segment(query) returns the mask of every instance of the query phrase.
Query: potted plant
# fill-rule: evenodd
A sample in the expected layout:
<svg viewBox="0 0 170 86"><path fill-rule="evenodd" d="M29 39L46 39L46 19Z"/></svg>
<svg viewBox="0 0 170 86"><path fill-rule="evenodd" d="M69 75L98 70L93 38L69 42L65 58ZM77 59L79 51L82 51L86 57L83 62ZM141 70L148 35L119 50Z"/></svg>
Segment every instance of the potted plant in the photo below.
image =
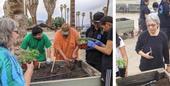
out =
<svg viewBox="0 0 170 86"><path fill-rule="evenodd" d="M121 77L125 77L126 68L125 64L125 60L121 58L117 60L116 59L116 63L117 65L119 70L119 74Z"/></svg>
<svg viewBox="0 0 170 86"><path fill-rule="evenodd" d="M89 41L93 41L94 42L99 41L99 40L92 38L86 37L88 38L81 38L78 40L79 48L82 49L86 49L87 47L87 42Z"/></svg>
<svg viewBox="0 0 170 86"><path fill-rule="evenodd" d="M30 50L25 50L21 49L23 50L19 50L18 58L20 63L22 64L23 69L26 69L26 63L30 63L33 62L34 66L34 67L38 66L39 62L38 64L38 61L36 61L36 57L39 55L39 51L34 49Z"/></svg>

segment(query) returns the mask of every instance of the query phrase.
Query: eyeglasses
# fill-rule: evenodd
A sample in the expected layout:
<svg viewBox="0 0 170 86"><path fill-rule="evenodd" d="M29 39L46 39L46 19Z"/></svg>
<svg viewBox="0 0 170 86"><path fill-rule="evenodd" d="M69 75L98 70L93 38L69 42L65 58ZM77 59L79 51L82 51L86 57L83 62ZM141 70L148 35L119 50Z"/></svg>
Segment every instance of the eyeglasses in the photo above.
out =
<svg viewBox="0 0 170 86"><path fill-rule="evenodd" d="M152 26L153 27L157 26L155 25L157 24L147 24L148 27Z"/></svg>

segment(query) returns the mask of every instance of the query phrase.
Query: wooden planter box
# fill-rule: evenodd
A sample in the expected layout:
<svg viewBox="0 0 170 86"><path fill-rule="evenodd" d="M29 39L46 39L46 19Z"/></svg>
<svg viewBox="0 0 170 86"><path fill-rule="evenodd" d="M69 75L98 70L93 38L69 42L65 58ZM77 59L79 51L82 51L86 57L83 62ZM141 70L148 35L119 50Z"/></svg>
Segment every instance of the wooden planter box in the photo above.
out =
<svg viewBox="0 0 170 86"><path fill-rule="evenodd" d="M117 78L116 81L118 86L159 86L161 85L148 85L154 83L155 83L160 80L164 78L167 78L167 82L162 83L162 84L161 86L167 86L168 83L168 86L170 86L169 79L168 81L169 76L167 72L162 68L159 69L157 69L149 71L143 72L139 74L131 76L130 76L123 78Z"/></svg>
<svg viewBox="0 0 170 86"><path fill-rule="evenodd" d="M132 32L134 28L134 20L132 20L125 18L117 18L116 21L116 32L119 34Z"/></svg>
<svg viewBox="0 0 170 86"><path fill-rule="evenodd" d="M31 86L101 86L101 82L100 79L101 73L86 63L82 61L82 65L81 63L83 69L90 75L89 77L77 78L66 79L56 80L43 81L37 82L33 82L32 81Z"/></svg>

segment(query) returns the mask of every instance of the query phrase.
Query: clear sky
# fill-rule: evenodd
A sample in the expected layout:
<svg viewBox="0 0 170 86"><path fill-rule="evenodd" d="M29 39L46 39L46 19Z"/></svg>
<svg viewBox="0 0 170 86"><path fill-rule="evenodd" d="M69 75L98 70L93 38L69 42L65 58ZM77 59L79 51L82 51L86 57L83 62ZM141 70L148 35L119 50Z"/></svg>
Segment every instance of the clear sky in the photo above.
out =
<svg viewBox="0 0 170 86"><path fill-rule="evenodd" d="M107 0L74 0L76 1L75 6L76 4L76 11L85 12L86 14L84 22L85 20L85 24L89 24L89 12L93 12L94 13L98 11L102 11L103 7L106 6ZM37 11L37 19L39 20L43 20L44 22L47 18L47 13L44 6L43 1L44 0L39 0L39 3ZM60 4L66 4L68 8L69 6L70 8L69 3L70 5L70 0L57 0L56 5L55 11L54 12L53 17L60 16ZM5 0L1 0L0 5L0 17L4 15L3 9L3 5ZM112 0L110 0L110 6L109 15L112 16L112 4L113 4Z"/></svg>

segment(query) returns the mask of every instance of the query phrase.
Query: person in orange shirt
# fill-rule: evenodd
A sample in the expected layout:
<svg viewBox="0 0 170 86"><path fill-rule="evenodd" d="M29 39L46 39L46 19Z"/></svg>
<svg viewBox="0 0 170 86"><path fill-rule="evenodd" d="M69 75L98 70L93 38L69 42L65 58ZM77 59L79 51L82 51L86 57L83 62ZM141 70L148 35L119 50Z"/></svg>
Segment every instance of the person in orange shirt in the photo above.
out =
<svg viewBox="0 0 170 86"><path fill-rule="evenodd" d="M61 29L56 32L53 46L54 50L54 55L56 58L56 60L63 60L72 61L76 59L77 59L78 55L78 48L79 50L78 45L79 33L73 28L69 26L69 24L64 23L61 27Z"/></svg>

